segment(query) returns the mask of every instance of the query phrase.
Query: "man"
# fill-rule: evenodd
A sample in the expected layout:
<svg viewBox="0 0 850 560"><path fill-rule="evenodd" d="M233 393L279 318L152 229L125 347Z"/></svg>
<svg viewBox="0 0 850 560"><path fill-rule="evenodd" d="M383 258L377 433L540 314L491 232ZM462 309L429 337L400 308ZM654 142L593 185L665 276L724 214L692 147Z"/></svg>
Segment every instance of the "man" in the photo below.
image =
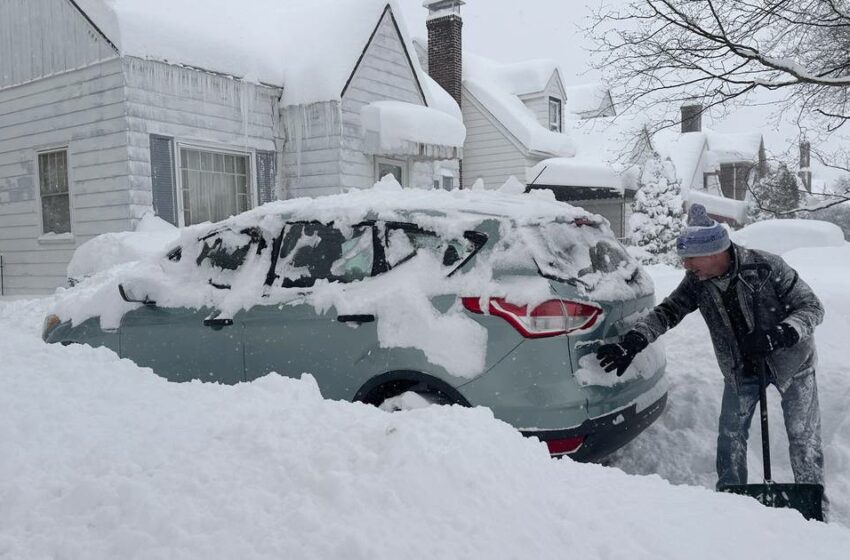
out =
<svg viewBox="0 0 850 560"><path fill-rule="evenodd" d="M789 439L791 464L796 482L823 484L823 459L820 416L815 376L816 354L813 331L823 318L823 307L810 288L782 258L766 252L748 249L732 244L724 227L709 217L703 205L695 204L690 207L687 227L677 239L677 251L686 270L685 277L676 289L628 332L619 343L602 345L596 355L606 371L622 375L637 354L666 331L676 326L685 316L698 308L706 322L725 383L720 415L716 459L718 486L747 484L747 437L759 395L758 360L765 360L768 381L779 389L787 434ZM772 271L759 296L759 307L754 309L752 294L739 277L739 266L766 262ZM754 314L759 318L762 334L752 332ZM747 281L757 284L756 271L747 271Z"/></svg>

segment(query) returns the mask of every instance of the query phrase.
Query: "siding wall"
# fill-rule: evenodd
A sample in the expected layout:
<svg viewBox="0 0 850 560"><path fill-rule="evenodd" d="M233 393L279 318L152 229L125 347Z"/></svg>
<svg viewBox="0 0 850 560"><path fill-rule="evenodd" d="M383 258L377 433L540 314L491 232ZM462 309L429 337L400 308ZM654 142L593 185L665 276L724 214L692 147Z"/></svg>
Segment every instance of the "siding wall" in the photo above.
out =
<svg viewBox="0 0 850 560"><path fill-rule="evenodd" d="M66 268L74 249L92 237L103 232L129 229L127 137L124 101L124 81L118 58L0 91L0 253L3 257L4 294L28 294L43 293L65 284ZM57 239L42 236L41 211L36 171L38 150L67 146L68 155L72 237Z"/></svg>
<svg viewBox="0 0 850 560"><path fill-rule="evenodd" d="M501 187L510 176L514 176L521 182L526 183L526 167L532 165L518 148L508 137L507 131L495 125L485 115L480 105L464 90L464 95L462 107L464 123L467 129L467 138L464 146L463 173L463 183L465 188L471 188L476 179L482 178L487 189L494 189Z"/></svg>
<svg viewBox="0 0 850 560"><path fill-rule="evenodd" d="M402 41L387 10L384 15L354 74L342 99L342 121L341 184L345 187L369 188L375 183L375 166L373 157L363 153L363 135L360 112L364 106L374 101L393 100L422 105L426 103L420 91L414 72L406 55ZM433 180L433 166L408 162L409 187L431 188Z"/></svg>
<svg viewBox="0 0 850 560"><path fill-rule="evenodd" d="M283 124L286 141L283 153L284 198L340 193L340 148L342 132L340 101L328 101L308 105L286 107L282 113Z"/></svg>
<svg viewBox="0 0 850 560"><path fill-rule="evenodd" d="M283 132L279 117L278 99L281 93L280 89L247 83L228 77L197 70L125 56L123 65L126 81L126 100L128 129L130 185L129 216L134 223L152 208L150 150L150 134L174 137L176 144L185 143L208 148L244 152L252 155L251 190L254 204L256 204L256 171L253 153L258 150L282 152ZM279 176L276 181L275 190L279 197L281 180ZM179 172L177 178L179 191Z"/></svg>
<svg viewBox="0 0 850 560"><path fill-rule="evenodd" d="M63 73L114 57L118 54L68 0L1 0L0 5L0 89L29 82L47 76Z"/></svg>

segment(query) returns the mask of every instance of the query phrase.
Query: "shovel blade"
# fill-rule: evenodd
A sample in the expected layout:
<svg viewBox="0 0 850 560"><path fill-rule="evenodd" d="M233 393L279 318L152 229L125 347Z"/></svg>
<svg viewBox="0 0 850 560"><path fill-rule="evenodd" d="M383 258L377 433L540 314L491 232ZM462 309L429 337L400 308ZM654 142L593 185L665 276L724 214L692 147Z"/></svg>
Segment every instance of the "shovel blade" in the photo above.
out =
<svg viewBox="0 0 850 560"><path fill-rule="evenodd" d="M823 502L824 486L817 484L792 484L771 483L767 484L732 485L722 486L719 491L752 497L764 505L770 507L795 509L802 514L805 519L823 521Z"/></svg>

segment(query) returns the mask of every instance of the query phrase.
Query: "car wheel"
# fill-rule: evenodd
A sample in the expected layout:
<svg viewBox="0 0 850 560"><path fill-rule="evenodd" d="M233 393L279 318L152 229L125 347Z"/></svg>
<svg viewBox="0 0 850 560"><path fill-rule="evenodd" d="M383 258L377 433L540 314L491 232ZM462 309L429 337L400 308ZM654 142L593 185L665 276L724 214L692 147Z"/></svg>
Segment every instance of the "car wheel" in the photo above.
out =
<svg viewBox="0 0 850 560"><path fill-rule="evenodd" d="M438 393L428 392L406 391L398 395L387 398L378 405L379 408L388 412L393 412L423 408L435 405L445 405L452 404L451 401Z"/></svg>

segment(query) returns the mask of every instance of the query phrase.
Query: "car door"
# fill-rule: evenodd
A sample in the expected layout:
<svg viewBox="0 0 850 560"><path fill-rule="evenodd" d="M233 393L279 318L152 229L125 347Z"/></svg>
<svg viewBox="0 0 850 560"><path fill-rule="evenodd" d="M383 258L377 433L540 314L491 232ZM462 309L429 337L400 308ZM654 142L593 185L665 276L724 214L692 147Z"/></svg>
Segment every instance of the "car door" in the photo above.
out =
<svg viewBox="0 0 850 560"><path fill-rule="evenodd" d="M274 288L283 288L284 302L273 305L258 305L243 313L241 319L245 329L244 345L246 376L249 381L272 372L296 378L307 372L315 377L324 396L333 399L351 399L358 388L382 367L369 358L378 343L376 318L368 313L340 314L336 308L330 305L320 311L309 300L316 290L316 283L339 282L344 293L346 284L366 279L380 271L380 259L376 257L374 224L363 224L343 230L332 225L313 222L295 222L285 225L275 269Z"/></svg>
<svg viewBox="0 0 850 560"><path fill-rule="evenodd" d="M120 325L121 355L153 370L170 381L183 381L198 380L233 384L244 380L243 337L244 327L239 317L224 317L215 309L165 308L152 303L125 314ZM213 232L198 240L197 247L187 247L172 254L171 260L191 259L187 266L196 267L196 272L218 289L227 290L240 281L240 274L248 264L258 269L268 270L270 261L268 244L258 229L250 228L237 231L226 229Z"/></svg>

